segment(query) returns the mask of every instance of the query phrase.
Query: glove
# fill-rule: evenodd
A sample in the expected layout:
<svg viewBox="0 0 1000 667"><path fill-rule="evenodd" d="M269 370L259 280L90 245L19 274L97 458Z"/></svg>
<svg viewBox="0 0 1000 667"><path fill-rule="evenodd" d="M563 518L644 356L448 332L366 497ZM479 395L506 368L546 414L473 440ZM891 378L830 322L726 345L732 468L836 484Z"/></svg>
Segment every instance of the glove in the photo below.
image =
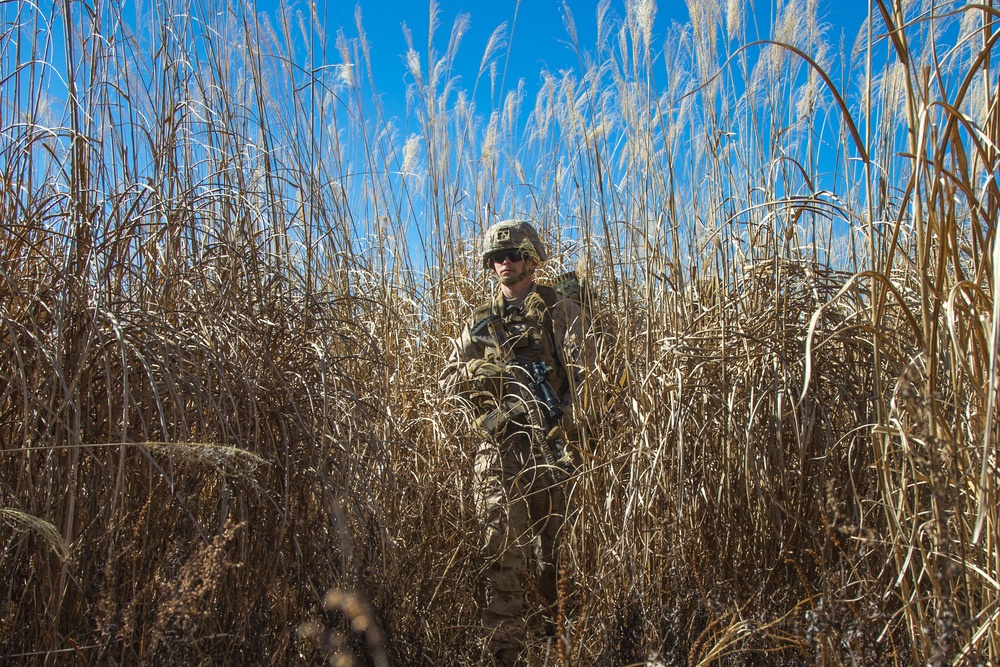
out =
<svg viewBox="0 0 1000 667"><path fill-rule="evenodd" d="M504 372L502 367L485 359L475 359L469 362L466 371L473 385L477 390L487 392L497 399L501 398L503 394Z"/></svg>
<svg viewBox="0 0 1000 667"><path fill-rule="evenodd" d="M467 372L471 378L498 378L502 376L504 372L500 366L485 359L477 358L469 362L467 366Z"/></svg>

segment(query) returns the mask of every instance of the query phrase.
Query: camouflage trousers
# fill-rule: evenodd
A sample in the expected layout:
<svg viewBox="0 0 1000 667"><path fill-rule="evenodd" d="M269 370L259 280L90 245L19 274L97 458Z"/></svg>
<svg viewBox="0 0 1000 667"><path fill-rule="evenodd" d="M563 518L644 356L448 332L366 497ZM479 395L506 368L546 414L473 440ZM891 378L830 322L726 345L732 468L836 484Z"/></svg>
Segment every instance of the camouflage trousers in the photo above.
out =
<svg viewBox="0 0 1000 667"><path fill-rule="evenodd" d="M475 494L476 508L484 528L483 552L484 556L485 604L482 617L487 649L492 653L521 653L531 638L551 634L554 627L554 607L557 596L557 546L567 515L566 482L555 483L546 470L541 455L535 451L527 434L521 431L506 437L502 442L484 444L475 455Z"/></svg>

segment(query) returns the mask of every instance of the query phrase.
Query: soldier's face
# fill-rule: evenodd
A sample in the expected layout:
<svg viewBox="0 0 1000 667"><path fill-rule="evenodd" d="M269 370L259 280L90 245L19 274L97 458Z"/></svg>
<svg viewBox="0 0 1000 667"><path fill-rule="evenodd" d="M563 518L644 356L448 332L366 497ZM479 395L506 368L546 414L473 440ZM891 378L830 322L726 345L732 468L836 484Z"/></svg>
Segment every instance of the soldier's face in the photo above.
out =
<svg viewBox="0 0 1000 667"><path fill-rule="evenodd" d="M531 270L538 266L534 259L527 258L515 251L503 251L496 253L492 256L493 268L502 284L510 286L518 283L529 275Z"/></svg>

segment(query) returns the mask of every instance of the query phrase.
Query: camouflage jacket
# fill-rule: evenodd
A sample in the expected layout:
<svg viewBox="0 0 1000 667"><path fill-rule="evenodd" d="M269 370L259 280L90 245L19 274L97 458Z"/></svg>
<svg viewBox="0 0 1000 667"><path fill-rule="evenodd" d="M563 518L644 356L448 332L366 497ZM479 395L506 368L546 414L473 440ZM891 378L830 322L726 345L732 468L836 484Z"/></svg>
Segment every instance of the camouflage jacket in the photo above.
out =
<svg viewBox="0 0 1000 667"><path fill-rule="evenodd" d="M551 288L535 285L519 307L510 308L499 289L493 299L476 310L465 324L461 333L453 342L453 348L439 381L440 388L449 395L465 396L469 393L471 376L470 363L477 359L484 359L502 365L527 358L549 362L553 367L552 385L557 391L567 414L575 402L574 398L582 394L591 357L585 334L583 317L578 303L557 294ZM518 344L518 340L524 341L524 330L530 331L526 338L537 338L538 331L547 339L538 344ZM504 338L495 344L488 344L491 336Z"/></svg>

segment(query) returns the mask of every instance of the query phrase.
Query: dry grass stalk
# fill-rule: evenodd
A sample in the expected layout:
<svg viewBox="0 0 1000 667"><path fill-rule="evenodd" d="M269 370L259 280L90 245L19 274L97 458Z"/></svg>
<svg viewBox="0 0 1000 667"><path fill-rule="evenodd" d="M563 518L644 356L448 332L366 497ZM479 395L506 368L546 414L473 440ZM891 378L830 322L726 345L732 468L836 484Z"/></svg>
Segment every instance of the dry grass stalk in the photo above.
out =
<svg viewBox="0 0 1000 667"><path fill-rule="evenodd" d="M578 515L566 532L556 651L562 664L987 664L1000 660L1000 517L997 512L998 187L995 177L1000 142L993 7L874 1L875 11L842 69L867 68L860 81L836 75L836 56L811 3L784 3L770 35L755 35L738 2L691 2L692 25L675 27L658 43L653 2L601 7L597 44L585 45L566 16L580 71L550 73L535 100L493 68L508 47L498 31L478 63L490 76L489 109L454 76L465 22L425 42L408 34L411 114L405 137L384 117L363 34L326 39L319 12L260 17L165 4L135 27L112 5L84 12L74 5L54 24L34 4L3 4L0 217L0 567L9 592L0 619L0 654L34 665L71 651L81 661L136 664L170 660L299 664L305 638L320 639L321 657L391 664L478 663L478 531L472 504L472 436L461 413L433 389L448 342L487 289L471 239L495 218L522 215L537 220L554 256L546 280L577 264L587 268L599 356L583 411L580 470L572 496ZM50 98L53 43L75 53L63 75L74 96ZM743 46L759 36L781 44Z"/></svg>

